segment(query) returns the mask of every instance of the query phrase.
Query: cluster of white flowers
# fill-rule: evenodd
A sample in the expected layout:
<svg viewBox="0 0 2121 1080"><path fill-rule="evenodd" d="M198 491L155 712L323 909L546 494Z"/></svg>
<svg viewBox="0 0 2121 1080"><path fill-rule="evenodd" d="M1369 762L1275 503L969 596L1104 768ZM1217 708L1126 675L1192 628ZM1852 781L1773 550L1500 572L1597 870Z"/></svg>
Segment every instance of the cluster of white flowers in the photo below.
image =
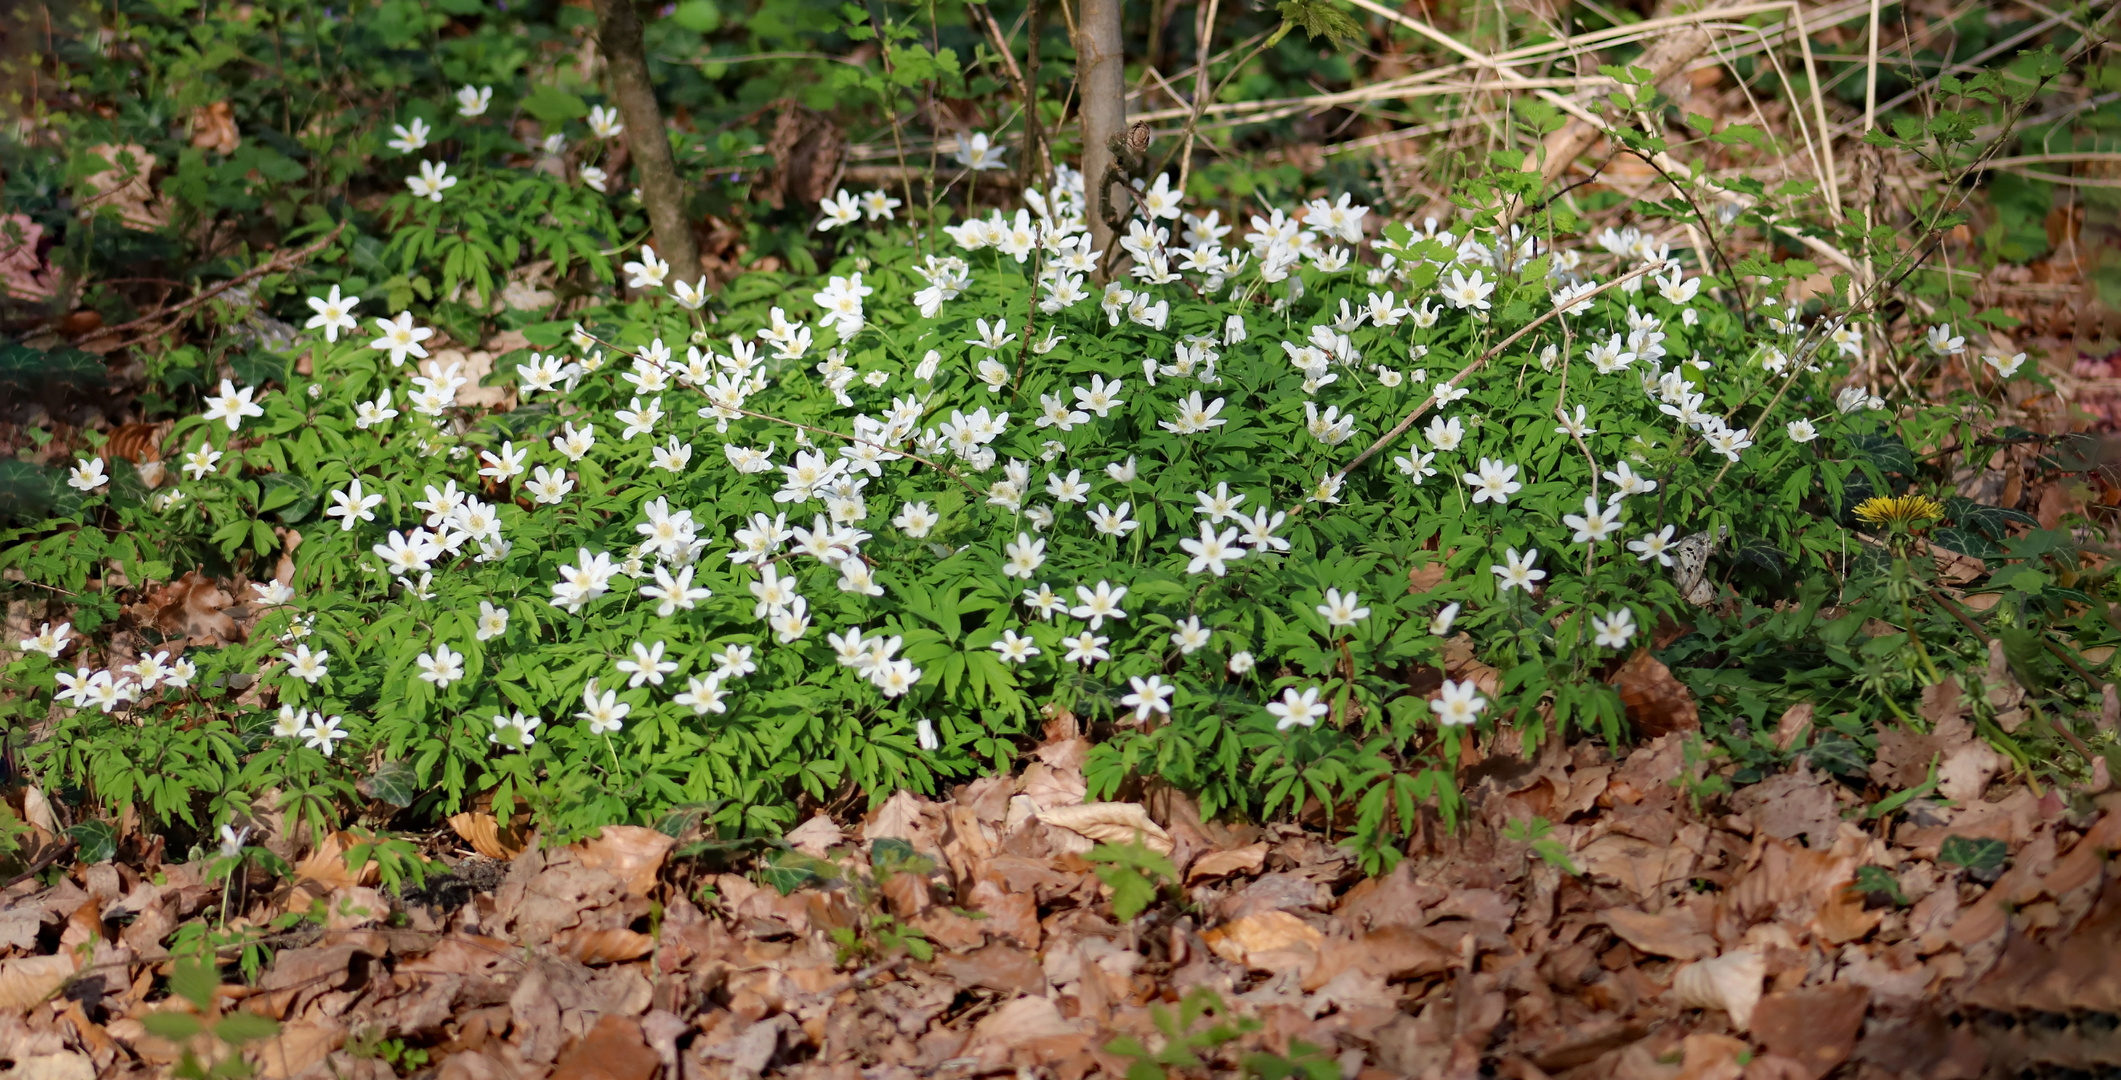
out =
<svg viewBox="0 0 2121 1080"><path fill-rule="evenodd" d="M1114 659L1114 637L1168 617L1176 655L1191 657L1218 639L1196 610L1155 610L1167 595L1106 568L1073 579L1048 557L1065 534L1140 545L1145 516L1195 593L1292 550L1289 519L1339 504L1346 475L1327 469L1299 502L1206 474L1190 508L1142 501L1135 448L1113 447L1105 460L1073 459L1058 437L1115 417L1152 415L1159 439L1195 440L1250 419L1251 394L1225 388L1226 356L1257 335L1302 378L1285 411L1320 448L1356 448L1368 437L1358 411L1380 389L1427 388L1430 416L1391 449L1400 479L1458 484L1465 509L1517 511L1544 464L1514 447L1483 443L1465 372L1429 377L1426 341L1445 318L1483 325L1534 259L1543 259L1562 332L1536 363L1589 373L1555 409L1556 433L1583 445L1606 423L1585 402L1621 398L1672 419L1672 443L1738 463L1756 438L1708 405L1704 359L1669 355L1712 300L1662 239L1634 228L1605 230L1588 251L1554 249L1525 229L1379 228L1370 210L1345 194L1247 215L1248 232L1216 210L1193 214L1165 174L1135 188L1136 214L1106 252L1092 248L1081 173L1061 164L1049 189L1024 191L1023 204L939 229L956 250L897 262L922 283L910 302L923 320L959 314L970 329L866 346L904 325L904 313L869 308L882 277L865 258L811 292L783 296L754 334L710 335L709 285L644 245L622 267L626 289L694 328L689 341L643 332L620 344L576 324L564 347L536 350L515 367L517 400L553 407L556 430L478 450L474 473L425 485L421 523L379 519L385 479L339 473L323 511L344 532L375 524L362 563L411 598L431 597L437 575L510 557L525 514L573 514L593 450L646 446L633 540L578 547L548 587L551 609L578 618L617 587L671 620L742 584L760 649L804 643L820 619L833 655L886 699L905 699L925 678L902 634L851 615L887 592L869 545L884 513L898 534L947 558L967 551L929 542L948 516L980 513L997 519L982 557L1014 604L976 644L1006 665L1094 666ZM350 404L353 426L449 460L466 451L452 413L469 376L427 353L433 332L403 312L375 319L376 396ZM699 716L730 712L736 681L757 670L752 645L724 644L708 671L686 672L685 643L648 632L587 681L576 716L595 737L622 732L646 689ZM1589 491L1571 491L1561 521L1587 558L1621 544L1643 564L1674 565L1674 524L1629 536L1658 483L1625 456L1593 468ZM1081 373L1017 401L1029 356L1056 352L1068 317L1079 332L1164 335L1120 370ZM714 426L731 478L766 477L774 513L752 512L718 536L702 489L677 485L721 464L664 421L688 408ZM62 675L63 701L110 711L155 687L186 687L196 669L162 655L121 669ZM730 425L772 421L756 398L800 380L827 393L842 415L758 446ZM1298 617L1338 643L1375 630L1358 592L1335 586L1299 603ZM816 230L840 235L898 220L899 198L840 190L820 201ZM1499 603L1521 603L1550 576L1538 547L1521 539L1489 567ZM1170 714L1187 691L1165 672L1130 677L1118 702L1137 724ZM1281 730L1315 725L1336 707L1324 686L1288 686L1263 706ZM475 679L464 652L437 638L412 665L436 693ZM1470 680L1445 682L1430 708L1445 727L1472 725L1489 704ZM275 732L331 754L342 720L284 706ZM264 412L253 390L224 381L204 413L232 433ZM325 343L356 329L358 298L333 288L308 302ZM1635 610L1618 605L1583 621L1598 648L1627 649L1640 634ZM1767 316L1784 341L1756 357L1771 374L1808 359L1795 309ZM489 741L502 753L533 747L545 720L515 709L494 714ZM1175 298L1261 299L1252 324L1235 310L1172 330ZM964 502L879 497L899 474L936 478L972 493ZM285 678L315 685L329 678L329 654L298 641L281 655ZM1343 282L1364 295L1299 318L1306 280ZM972 173L1002 167L1001 152L982 132L958 140L957 162ZM1028 282L1034 294L1008 312L972 286L982 274ZM1862 355L1862 329L1838 320L1809 329L1842 355ZM435 202L458 179L428 160L407 186ZM224 452L205 440L183 456L193 481L215 474ZM508 608L481 602L476 639L507 636ZM102 458L82 458L69 483L91 492L109 482ZM428 124L395 125L392 148L411 154L428 145ZM586 385L615 394L608 421L571 397ZM22 644L56 659L69 643L64 624ZM456 95L462 117L484 114L492 89L465 87ZM1925 340L1941 356L1966 352L1965 339L1938 325ZM1884 406L1870 391L1851 386L1835 403L1841 413ZM598 105L587 123L604 140L624 130L615 111ZM1435 637L1450 635L1462 607L1454 601L1427 619ZM1238 648L1223 663L1232 678L1248 678L1258 660ZM1818 437L1814 420L1787 423L1794 444ZM1128 270L1100 288L1087 283L1124 257ZM940 746L933 721L918 720L918 746ZM586 165L580 178L601 192L608 176ZM1985 362L2008 378L2025 357ZM710 607L742 610L741 592Z"/></svg>
<svg viewBox="0 0 2121 1080"><path fill-rule="evenodd" d="M188 689L199 674L194 662L163 651L140 655L135 662L104 670L81 666L71 673L61 670L55 674L58 687L55 699L77 708L95 708L106 714L138 701L151 692ZM48 622L41 625L38 633L17 643L23 653L39 653L55 661L76 642L71 623L62 622L55 627Z"/></svg>

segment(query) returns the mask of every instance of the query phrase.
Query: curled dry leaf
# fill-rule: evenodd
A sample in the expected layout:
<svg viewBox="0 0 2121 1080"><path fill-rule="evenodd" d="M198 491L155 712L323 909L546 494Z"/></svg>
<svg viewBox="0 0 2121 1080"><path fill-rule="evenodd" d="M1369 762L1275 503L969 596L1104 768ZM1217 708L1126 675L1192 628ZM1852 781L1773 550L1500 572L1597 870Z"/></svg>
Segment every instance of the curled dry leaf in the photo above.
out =
<svg viewBox="0 0 2121 1080"><path fill-rule="evenodd" d="M552 946L562 954L591 966L635 960L651 953L655 946L655 938L624 928L591 929L578 927L562 932L553 939Z"/></svg>
<svg viewBox="0 0 2121 1080"><path fill-rule="evenodd" d="M1682 1007L1724 1010L1735 1028L1742 1031L1748 1028L1754 1010L1762 996L1767 962L1762 955L1749 949L1740 949L1716 958L1688 964L1675 973L1670 992L1672 1002Z"/></svg>
<svg viewBox="0 0 2121 1080"><path fill-rule="evenodd" d="M1215 954L1232 963L1270 971L1302 966L1301 962L1316 963L1318 949L1324 942L1323 933L1287 911L1271 910L1249 915L1205 932L1202 938Z"/></svg>
<svg viewBox="0 0 2121 1080"><path fill-rule="evenodd" d="M216 582L195 569L161 586L149 590L141 602L128 610L136 622L152 627L168 638L183 637L196 644L211 646L231 643L241 639L242 633L235 620L225 610L235 604L235 598Z"/></svg>
<svg viewBox="0 0 2121 1080"><path fill-rule="evenodd" d="M636 897L645 896L653 887L664 860L676 843L675 839L655 829L636 826L605 826L595 838L583 841L575 846L577 860L585 867L608 872L621 881L628 895Z"/></svg>
<svg viewBox="0 0 2121 1080"><path fill-rule="evenodd" d="M1645 737L1655 737L1678 731L1699 731L1701 726L1698 709L1690 690L1673 675L1667 666L1653 656L1648 649L1639 649L1615 674L1613 681L1617 687L1629 718Z"/></svg>
<svg viewBox="0 0 2121 1080"><path fill-rule="evenodd" d="M481 856L499 861L510 861L522 852L529 838L514 826L503 828L493 814L483 812L467 811L452 816L449 820L452 829Z"/></svg>
<svg viewBox="0 0 2121 1080"><path fill-rule="evenodd" d="M1211 852L1196 860L1187 870L1186 881L1191 884L1206 880L1240 874L1256 874L1263 868L1268 846L1265 842L1260 842L1232 850Z"/></svg>
<svg viewBox="0 0 2121 1080"><path fill-rule="evenodd" d="M169 223L170 205L152 190L149 179L158 159L138 144L104 144L92 148L91 152L104 160L108 167L89 176L86 182L95 193L93 205L114 207L125 227L142 230L160 229Z"/></svg>
<svg viewBox="0 0 2121 1080"><path fill-rule="evenodd" d="M192 115L191 145L196 148L209 149L225 155L233 152L239 144L239 134L230 102L223 100L195 109Z"/></svg>
<svg viewBox="0 0 2121 1080"><path fill-rule="evenodd" d="M1044 823L1064 829L1096 842L1124 845L1135 842L1138 836L1143 845L1160 855L1170 856L1174 848L1170 835L1152 820L1139 803L1104 802L1055 807L1042 811L1037 817Z"/></svg>

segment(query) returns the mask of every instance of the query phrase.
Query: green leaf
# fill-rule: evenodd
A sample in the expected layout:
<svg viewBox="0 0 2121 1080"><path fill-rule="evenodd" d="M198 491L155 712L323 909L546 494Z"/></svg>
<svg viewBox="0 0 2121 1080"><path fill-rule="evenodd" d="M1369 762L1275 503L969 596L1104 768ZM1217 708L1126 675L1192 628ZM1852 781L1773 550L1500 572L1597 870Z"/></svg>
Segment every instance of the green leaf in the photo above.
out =
<svg viewBox="0 0 2121 1080"><path fill-rule="evenodd" d="M235 1011L224 1016L215 1024L214 1033L219 1039L232 1045L238 1045L273 1037L279 1033L281 1027L276 1021L249 1011Z"/></svg>
<svg viewBox="0 0 2121 1080"><path fill-rule="evenodd" d="M1286 27L1300 28L1312 39L1327 38L1336 46L1344 47L1361 41L1365 35L1360 24L1329 0L1281 0L1277 7Z"/></svg>
<svg viewBox="0 0 2121 1080"><path fill-rule="evenodd" d="M1895 904L1904 906L1909 902L1892 872L1885 867L1874 865L1868 865L1857 868L1855 877L1855 887L1866 893L1884 893L1892 898Z"/></svg>
<svg viewBox="0 0 2121 1080"><path fill-rule="evenodd" d="M759 873L762 880L785 896L806 884L828 881L837 876L833 864L791 849L777 852L761 864Z"/></svg>
<svg viewBox="0 0 2121 1080"><path fill-rule="evenodd" d="M116 855L117 839L114 829L109 823L100 821L88 821L69 827L65 832L78 843L77 857L81 862L92 865L110 861Z"/></svg>
<svg viewBox="0 0 2121 1080"><path fill-rule="evenodd" d="M141 1017L142 1024L150 1034L172 1041L183 1041L198 1035L203 1029L202 1021L195 1015L179 1012L150 1012Z"/></svg>
<svg viewBox="0 0 2121 1080"><path fill-rule="evenodd" d="M544 85L536 88L522 100L521 105L524 111L536 118L547 123L559 123L567 120L587 117L589 110L587 103L578 95L553 85Z"/></svg>
<svg viewBox="0 0 2121 1080"><path fill-rule="evenodd" d="M175 965L170 978L170 989L173 994L204 1011L211 1007L214 994L220 983L219 976L213 967L204 963L188 960L179 960Z"/></svg>
<svg viewBox="0 0 2121 1080"><path fill-rule="evenodd" d="M420 795L420 785L414 769L410 762L400 759L385 762L361 782L360 789L363 794L401 809L410 806Z"/></svg>
<svg viewBox="0 0 2121 1080"><path fill-rule="evenodd" d="M705 33L716 29L722 22L722 15L712 0L686 0L676 6L671 16L674 21L686 29L699 33Z"/></svg>
<svg viewBox="0 0 2121 1080"><path fill-rule="evenodd" d="M1940 844L1938 861L1977 873L1983 873L2002 868L2009 850L2004 841L1991 838L1970 838L1952 834Z"/></svg>

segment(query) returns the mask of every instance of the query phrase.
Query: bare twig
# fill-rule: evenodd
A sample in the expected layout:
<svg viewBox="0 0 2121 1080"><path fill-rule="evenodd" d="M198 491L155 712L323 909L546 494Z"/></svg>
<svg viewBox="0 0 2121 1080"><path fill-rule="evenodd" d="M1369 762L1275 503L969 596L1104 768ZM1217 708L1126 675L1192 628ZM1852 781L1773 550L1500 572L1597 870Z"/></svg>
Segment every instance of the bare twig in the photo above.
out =
<svg viewBox="0 0 2121 1080"><path fill-rule="evenodd" d="M166 319L172 319L228 290L269 274L283 272L297 265L335 241L347 226L342 220L324 237L292 252L283 251L259 266L213 286L187 300L125 323L101 328L86 335L80 341L87 342ZM166 327L123 344L127 345L165 331Z"/></svg>
<svg viewBox="0 0 2121 1080"><path fill-rule="evenodd" d="M1558 317L1568 308L1585 302L1629 281L1661 269L1660 264L1648 264L1602 284L1584 295L1575 297L1560 305L1520 329L1489 349L1450 379L1439 384L1439 389L1455 388L1457 384L1485 366L1488 362L1537 328ZM1436 398L1433 394L1338 472L1338 477L1343 479L1377 454L1412 426L1422 414L1435 404Z"/></svg>

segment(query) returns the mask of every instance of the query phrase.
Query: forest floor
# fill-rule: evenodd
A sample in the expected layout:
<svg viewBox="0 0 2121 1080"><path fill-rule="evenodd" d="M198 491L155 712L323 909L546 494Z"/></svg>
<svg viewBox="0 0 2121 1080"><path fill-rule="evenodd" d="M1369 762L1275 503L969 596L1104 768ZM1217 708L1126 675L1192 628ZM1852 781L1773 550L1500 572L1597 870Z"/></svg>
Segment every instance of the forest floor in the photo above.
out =
<svg viewBox="0 0 2121 1080"><path fill-rule="evenodd" d="M0 1054L12 1076L57 1080L176 1074L239 1054L264 1077L650 1078L1174 1075L1709 1078L2080 1076L2121 1068L2121 893L2106 858L2121 842L2121 800L1997 779L2006 762L1967 726L1967 703L1944 691L1925 701L1932 734L1888 733L1871 780L1905 788L1936 763L1936 788L1877 816L1852 784L1804 767L1718 797L1675 733L1611 759L1594 746L1498 747L1464 774L1469 815L1453 830L1429 820L1406 860L1369 878L1317 827L1207 824L1182 795L1082 807L1084 741L1052 737L1018 776L977 780L940 802L901 792L856 822L814 817L785 838L805 859L756 855L631 827L549 850L473 814L433 845L441 867L397 896L351 870L334 840L242 895L205 881L205 864L104 863L17 880L0 901ZM165 989L185 921L252 929L273 951L257 979L186 999ZM1137 834L1182 876L1128 922L1086 851ZM234 1050L210 1032L176 1043L158 1012L255 1013L280 1022L277 1034ZM1801 745L1809 717L1787 717L1778 737Z"/></svg>

